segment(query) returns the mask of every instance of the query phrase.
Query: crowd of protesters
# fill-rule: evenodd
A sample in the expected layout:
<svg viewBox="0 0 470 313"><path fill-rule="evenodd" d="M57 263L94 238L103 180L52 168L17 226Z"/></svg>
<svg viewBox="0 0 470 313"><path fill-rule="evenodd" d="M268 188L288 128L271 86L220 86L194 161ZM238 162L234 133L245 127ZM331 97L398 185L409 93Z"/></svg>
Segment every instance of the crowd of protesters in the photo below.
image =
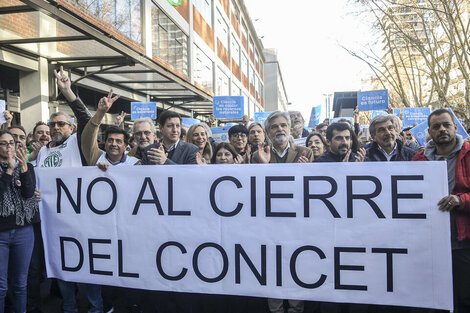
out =
<svg viewBox="0 0 470 313"><path fill-rule="evenodd" d="M310 133L304 126L304 120L300 112L272 112L263 124L247 120L230 128L228 132L229 142L216 143L212 137L210 127L205 123L194 124L183 134L181 115L172 111L165 111L159 116L158 130L153 120L145 117L135 120L130 134L120 127L125 114L118 115L115 125L107 128L101 142L97 142L99 130L105 115L119 97L111 92L98 103L96 113L92 116L83 103L72 91L69 77L61 70L55 73L59 90L63 94L74 114L74 119L63 111L51 114L48 124L39 121L29 135L20 125L11 125L12 115L4 111L6 122L0 132L0 312L47 312L41 306L41 284L45 272L38 206L40 191L35 188L34 167L62 167L97 166L104 171L111 166L193 164L204 166L215 164L338 162L411 161L440 160L447 161L449 194L436 205L440 210L450 211L455 313L470 312L470 143L457 134L457 127L452 114L443 108L433 111L428 118L428 141L424 147L419 147L408 127L402 130L401 121L394 114L376 116L369 124L369 136L360 131L359 125L345 119L331 124L327 121L317 125ZM123 312L163 312L167 313L208 312L435 312L437 310L372 305L323 303L290 300L249 297L162 292L152 292L154 306L143 305L149 292L88 284L79 289L87 295L90 313L113 312L117 294L125 298ZM61 310L66 313L77 312L77 287L75 283L56 279L52 284L62 304ZM305 144L295 144L294 139L305 138Z"/></svg>

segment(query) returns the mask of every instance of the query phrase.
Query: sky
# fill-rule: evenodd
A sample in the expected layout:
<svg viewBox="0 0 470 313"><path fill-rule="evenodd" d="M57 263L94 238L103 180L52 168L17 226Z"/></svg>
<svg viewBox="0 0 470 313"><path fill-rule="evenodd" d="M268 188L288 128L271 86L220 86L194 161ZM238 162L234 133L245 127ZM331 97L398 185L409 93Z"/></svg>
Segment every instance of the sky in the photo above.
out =
<svg viewBox="0 0 470 313"><path fill-rule="evenodd" d="M277 49L279 61L286 89L288 99L292 104L289 109L300 110L307 122L310 117L311 108L323 103L323 94L330 94L336 91L355 91L361 89L361 79L372 76L363 62L351 56L340 45L356 49L366 42L371 40L371 35L367 23L363 23L356 15L351 13L355 9L345 0L311 1L259 0L245 0L245 4L258 34L265 48L273 48ZM322 120L326 114L322 109Z"/></svg>

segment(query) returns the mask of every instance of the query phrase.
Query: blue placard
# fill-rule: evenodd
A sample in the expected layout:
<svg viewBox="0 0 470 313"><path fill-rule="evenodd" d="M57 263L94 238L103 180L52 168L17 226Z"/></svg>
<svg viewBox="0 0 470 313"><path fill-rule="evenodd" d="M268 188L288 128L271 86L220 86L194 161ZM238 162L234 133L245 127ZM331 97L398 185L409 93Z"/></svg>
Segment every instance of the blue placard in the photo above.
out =
<svg viewBox="0 0 470 313"><path fill-rule="evenodd" d="M131 120L135 120L139 118L150 117L148 118L154 119L153 120L157 118L157 111L156 102L131 102Z"/></svg>
<svg viewBox="0 0 470 313"><path fill-rule="evenodd" d="M215 118L243 118L244 114L244 96L213 96L213 113Z"/></svg>
<svg viewBox="0 0 470 313"><path fill-rule="evenodd" d="M413 135L416 140L420 146L424 146L426 143L426 138L428 126L427 121L425 121L410 129L410 131Z"/></svg>
<svg viewBox="0 0 470 313"><path fill-rule="evenodd" d="M357 104L359 111L385 110L389 109L388 108L388 90L375 90L373 91L357 92Z"/></svg>
<svg viewBox="0 0 470 313"><path fill-rule="evenodd" d="M255 112L254 115L254 121L257 122L262 123L260 124L264 125L264 122L267 118L272 112Z"/></svg>
<svg viewBox="0 0 470 313"><path fill-rule="evenodd" d="M451 108L448 108L448 110L452 113L454 120L457 125L457 134L461 135L463 138L464 139L468 138L469 136L469 135L466 131L464 127L462 126L461 122L462 120L457 118L455 114Z"/></svg>
<svg viewBox="0 0 470 313"><path fill-rule="evenodd" d="M312 108L311 114L308 126L309 127L311 128L320 123L321 107L321 105L317 106Z"/></svg>
<svg viewBox="0 0 470 313"><path fill-rule="evenodd" d="M404 128L408 127L412 127L415 123L421 124L423 121L427 121L427 118L430 114L430 108L425 107L423 108L403 108L403 126Z"/></svg>
<svg viewBox="0 0 470 313"><path fill-rule="evenodd" d="M227 127L215 127L211 128L212 136L212 137L216 143L224 142L228 142L229 141L228 134L228 130L231 128L226 126Z"/></svg>
<svg viewBox="0 0 470 313"><path fill-rule="evenodd" d="M401 109L394 108L393 110L393 114L397 116L399 118L400 118L401 110Z"/></svg>
<svg viewBox="0 0 470 313"><path fill-rule="evenodd" d="M188 129L194 124L200 123L200 120L198 119L191 118L187 118L183 117L182 120L182 126Z"/></svg>
<svg viewBox="0 0 470 313"><path fill-rule="evenodd" d="M351 125L354 125L354 121L352 117L336 117L334 118L330 118L329 120L329 124L335 123L339 121L340 120L346 120L350 121Z"/></svg>
<svg viewBox="0 0 470 313"><path fill-rule="evenodd" d="M382 110L373 110L370 116L370 121L371 121L376 117L380 115L388 115L388 113L386 111Z"/></svg>

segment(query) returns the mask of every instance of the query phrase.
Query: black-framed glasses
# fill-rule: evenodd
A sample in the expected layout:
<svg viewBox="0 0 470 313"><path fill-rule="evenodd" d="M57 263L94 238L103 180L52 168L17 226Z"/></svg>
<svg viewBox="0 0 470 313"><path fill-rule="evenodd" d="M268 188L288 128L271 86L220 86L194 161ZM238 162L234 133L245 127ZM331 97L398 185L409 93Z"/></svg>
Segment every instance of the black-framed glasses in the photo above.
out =
<svg viewBox="0 0 470 313"><path fill-rule="evenodd" d="M53 128L57 125L59 127L65 127L63 126L67 125L71 126L71 124L67 122L63 121L60 121L56 122L50 122L49 121L48 126Z"/></svg>
<svg viewBox="0 0 470 313"><path fill-rule="evenodd" d="M248 136L244 133L239 132L241 133L236 133L231 135L232 137L239 138L237 137L241 138L245 138Z"/></svg>
<svg viewBox="0 0 470 313"><path fill-rule="evenodd" d="M15 146L15 142L13 141L8 141L10 142L6 141L0 141L0 146L5 147L9 145L11 146Z"/></svg>

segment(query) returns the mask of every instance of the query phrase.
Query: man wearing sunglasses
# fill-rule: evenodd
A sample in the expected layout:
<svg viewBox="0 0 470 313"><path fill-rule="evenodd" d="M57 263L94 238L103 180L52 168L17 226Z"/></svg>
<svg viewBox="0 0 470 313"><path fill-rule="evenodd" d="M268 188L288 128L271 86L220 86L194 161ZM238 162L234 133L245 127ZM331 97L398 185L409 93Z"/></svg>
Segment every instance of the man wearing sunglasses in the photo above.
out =
<svg viewBox="0 0 470 313"><path fill-rule="evenodd" d="M48 123L51 140L47 145L41 148L36 159L36 167L77 167L87 164L81 153L81 144L80 139L81 133L89 119L91 118L91 114L81 100L75 95L71 89L71 82L61 66L59 73L54 70L54 74L57 80L57 84L60 91L68 102L77 120L77 133L74 134L75 127L72 118L66 112L57 112L52 114Z"/></svg>

